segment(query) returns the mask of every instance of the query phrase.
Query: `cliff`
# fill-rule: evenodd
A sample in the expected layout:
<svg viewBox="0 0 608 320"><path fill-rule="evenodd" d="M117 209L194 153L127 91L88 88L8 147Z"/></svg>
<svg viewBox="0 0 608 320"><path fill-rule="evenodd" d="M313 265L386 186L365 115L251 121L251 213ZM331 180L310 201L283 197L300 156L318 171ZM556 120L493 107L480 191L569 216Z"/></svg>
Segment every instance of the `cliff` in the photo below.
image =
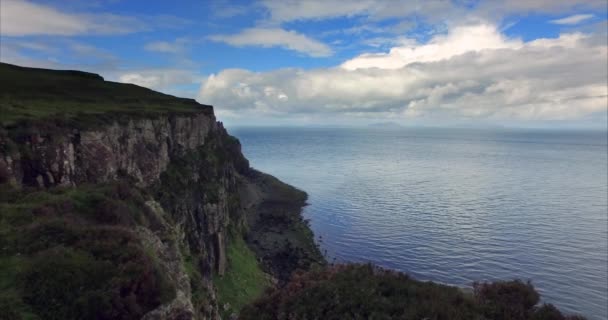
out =
<svg viewBox="0 0 608 320"><path fill-rule="evenodd" d="M0 269L6 276L1 279L0 311L16 318L86 318L87 314L102 319L217 319L236 311L239 306L229 306L230 294L219 292L215 284L235 277L227 249L231 244L243 251L253 249L262 264L254 260L252 269L262 267L274 278L284 281L292 271L324 262L313 242L312 235L300 216L300 209L306 198L304 193L252 168L242 154L239 141L228 133L214 115L212 107L134 86L107 82L99 76L75 71L53 71L0 64L0 110L3 116L0 134L0 182L2 189L0 236ZM264 229L270 206L273 219L282 221L281 230ZM58 291L52 294L35 296L35 291ZM62 274L63 270L81 274L80 278ZM282 230L292 230L302 236L288 236ZM251 246L236 246L246 238ZM260 293L253 291L242 303ZM270 244L259 239L275 239ZM218 292L224 301L218 301Z"/></svg>

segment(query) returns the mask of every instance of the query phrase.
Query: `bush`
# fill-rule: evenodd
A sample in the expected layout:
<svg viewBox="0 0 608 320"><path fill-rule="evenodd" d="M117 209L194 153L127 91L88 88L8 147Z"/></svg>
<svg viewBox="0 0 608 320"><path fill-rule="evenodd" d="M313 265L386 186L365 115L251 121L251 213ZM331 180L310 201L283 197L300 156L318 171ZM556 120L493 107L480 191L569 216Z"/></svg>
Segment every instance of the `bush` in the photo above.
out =
<svg viewBox="0 0 608 320"><path fill-rule="evenodd" d="M540 300L540 296L535 290L533 286L530 282L525 283L519 280L512 281L500 281L492 283L474 283L474 292L477 302L480 306L485 316L491 319L529 319L534 310L532 309Z"/></svg>
<svg viewBox="0 0 608 320"><path fill-rule="evenodd" d="M263 297L253 304L244 308L241 314L241 319L474 319L476 315L475 307L471 298L465 296L459 289L427 282L416 281L404 274L374 267L370 265L338 265L306 273L296 273L284 288L267 291Z"/></svg>
<svg viewBox="0 0 608 320"><path fill-rule="evenodd" d="M459 319L564 320L584 319L580 317L566 317L552 305L535 306L541 298L530 283L525 283L518 280L492 283L476 283L473 296L455 287L414 280L405 274L368 265L351 264L349 265L336 265L303 273L296 273L283 288L270 289L259 299L242 310L240 319L410 319Z"/></svg>
<svg viewBox="0 0 608 320"><path fill-rule="evenodd" d="M2 250L0 256L0 313L14 319L139 319L147 312L174 298L175 286L160 272L156 261L144 247L133 230L133 226L147 223L146 217L153 214L145 205L145 198L138 189L120 183L72 188L59 188L42 191L13 193L11 202L3 203L0 212ZM18 216L25 217L21 219L12 218Z"/></svg>

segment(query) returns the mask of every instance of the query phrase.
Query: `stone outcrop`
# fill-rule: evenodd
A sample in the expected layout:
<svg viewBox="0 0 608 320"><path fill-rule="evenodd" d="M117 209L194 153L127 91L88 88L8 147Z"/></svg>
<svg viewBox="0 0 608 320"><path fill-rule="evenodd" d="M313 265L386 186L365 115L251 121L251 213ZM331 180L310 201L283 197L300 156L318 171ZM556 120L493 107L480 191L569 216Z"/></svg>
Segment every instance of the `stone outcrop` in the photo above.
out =
<svg viewBox="0 0 608 320"><path fill-rule="evenodd" d="M157 180L172 159L203 145L210 134L225 133L220 123L216 122L213 116L202 112L191 116L169 116L152 119L133 119L125 123L115 122L107 126L83 130L73 129L59 125L41 124L30 126L25 134L13 137L12 143L18 143L22 147L15 152L3 154L0 158L0 170L5 171L8 179L19 185L46 187L59 185L72 186L84 183L98 183L116 179L121 174L126 174L135 178L140 186L148 186ZM12 139L8 135L4 135L3 140ZM1 141L4 145L11 142Z"/></svg>

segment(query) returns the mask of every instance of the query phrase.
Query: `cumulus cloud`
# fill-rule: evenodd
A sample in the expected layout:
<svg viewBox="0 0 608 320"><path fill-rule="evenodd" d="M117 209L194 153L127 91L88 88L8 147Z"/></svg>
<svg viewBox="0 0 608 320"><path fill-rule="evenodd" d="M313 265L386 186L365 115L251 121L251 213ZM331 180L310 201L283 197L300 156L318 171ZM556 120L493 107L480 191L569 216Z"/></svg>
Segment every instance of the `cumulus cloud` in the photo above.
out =
<svg viewBox="0 0 608 320"><path fill-rule="evenodd" d="M332 68L307 70L299 69L284 69L268 72L255 72L232 68L212 75L202 82L198 99L202 102L216 105L217 110L230 111L236 116L304 114L354 116L382 116L405 119L412 118L441 119L552 120L574 119L600 113L605 116L608 97L606 59L608 52L605 40L578 33L563 34L558 38L537 40L526 43L518 39L507 38L495 27L488 23L454 28L445 35L437 35L426 44L408 43L391 49L388 53L377 55L361 55Z"/></svg>
<svg viewBox="0 0 608 320"><path fill-rule="evenodd" d="M567 25L575 25L580 23L586 20L588 20L594 17L594 15L590 14L575 14L577 15L573 15L559 19L549 21L554 24Z"/></svg>
<svg viewBox="0 0 608 320"><path fill-rule="evenodd" d="M278 28L250 28L241 31L240 33L231 35L219 35L211 36L210 39L214 41L223 42L235 46L251 46L274 47L282 47L291 50L301 52L314 57L322 57L332 55L332 50L326 45L318 41L293 31L288 31Z"/></svg>
<svg viewBox="0 0 608 320"><path fill-rule="evenodd" d="M417 44L414 40L406 41L402 40L406 45L392 48L388 53L370 54L364 54L343 63L341 67L350 70L373 67L387 69L399 69L411 63L417 63L437 61L450 58L471 51L475 52L492 49L496 49L511 48L515 49L522 46L522 42L519 40L508 39L496 31L494 25L484 24L479 25L455 27L451 32L446 35L438 35L431 39L428 43L421 45Z"/></svg>

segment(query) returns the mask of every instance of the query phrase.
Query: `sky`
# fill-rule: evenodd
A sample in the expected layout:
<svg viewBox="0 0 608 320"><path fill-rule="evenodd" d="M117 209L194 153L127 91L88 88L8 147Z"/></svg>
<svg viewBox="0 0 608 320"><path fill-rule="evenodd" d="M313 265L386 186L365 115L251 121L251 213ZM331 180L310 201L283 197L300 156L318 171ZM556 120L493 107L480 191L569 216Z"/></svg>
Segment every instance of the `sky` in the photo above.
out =
<svg viewBox="0 0 608 320"><path fill-rule="evenodd" d="M25 66L61 69L77 69L98 73L107 80L132 83L177 96L194 98L201 103L214 105L217 117L227 125L279 126L306 125L364 125L381 122L394 122L402 125L445 126L489 126L606 128L608 108L608 0L440 0L307 0L211 1L117 0L84 0L40 1L0 0L0 61Z"/></svg>

